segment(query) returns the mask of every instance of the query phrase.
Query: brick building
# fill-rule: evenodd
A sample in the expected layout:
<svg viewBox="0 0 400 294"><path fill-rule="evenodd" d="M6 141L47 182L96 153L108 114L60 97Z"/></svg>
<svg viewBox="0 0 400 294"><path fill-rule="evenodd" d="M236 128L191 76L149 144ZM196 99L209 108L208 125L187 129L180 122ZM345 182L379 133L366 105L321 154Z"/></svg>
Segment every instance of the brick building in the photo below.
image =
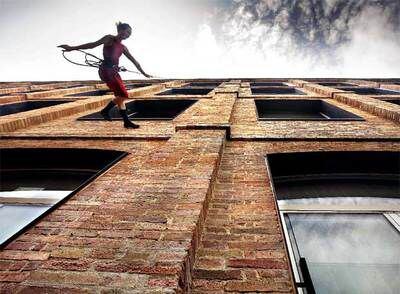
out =
<svg viewBox="0 0 400 294"><path fill-rule="evenodd" d="M116 114L111 122L100 120L97 113L112 97L104 85L94 81L0 83L1 182L0 207L0 293L172 293L176 292L209 293L238 292L311 293L329 289L326 293L372 293L378 289L383 293L393 293L399 287L400 209L399 181L400 157L400 80L268 79L223 79L217 80L176 80L126 81L131 99L127 106L140 129L126 130Z"/></svg>

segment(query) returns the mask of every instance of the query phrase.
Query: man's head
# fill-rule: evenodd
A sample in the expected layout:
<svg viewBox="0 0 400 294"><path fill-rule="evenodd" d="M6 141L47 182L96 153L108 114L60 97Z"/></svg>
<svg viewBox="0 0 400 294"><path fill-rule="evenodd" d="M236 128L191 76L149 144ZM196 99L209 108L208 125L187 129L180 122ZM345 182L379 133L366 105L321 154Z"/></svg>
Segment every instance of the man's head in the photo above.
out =
<svg viewBox="0 0 400 294"><path fill-rule="evenodd" d="M129 24L125 23L117 22L119 23L116 23L118 35L122 39L126 39L131 35L132 31L132 29Z"/></svg>

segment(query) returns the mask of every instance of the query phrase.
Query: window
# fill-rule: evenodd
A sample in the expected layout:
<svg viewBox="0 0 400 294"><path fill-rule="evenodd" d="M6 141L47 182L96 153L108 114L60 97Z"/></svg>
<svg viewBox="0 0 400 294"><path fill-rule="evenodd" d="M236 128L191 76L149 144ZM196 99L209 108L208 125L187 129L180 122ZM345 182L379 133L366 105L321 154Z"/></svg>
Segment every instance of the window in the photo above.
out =
<svg viewBox="0 0 400 294"><path fill-rule="evenodd" d="M331 87L357 87L357 85L349 84L351 83L335 82L321 82L317 84L319 84L319 85Z"/></svg>
<svg viewBox="0 0 400 294"><path fill-rule="evenodd" d="M338 89L346 91L350 91L360 95L400 95L400 92L389 90L377 88L361 87L338 87Z"/></svg>
<svg viewBox="0 0 400 294"><path fill-rule="evenodd" d="M282 87L287 87L287 85L281 82L251 82L250 85L250 87Z"/></svg>
<svg viewBox="0 0 400 294"><path fill-rule="evenodd" d="M385 99L382 101L384 101L395 104L400 105L400 99Z"/></svg>
<svg viewBox="0 0 400 294"><path fill-rule="evenodd" d="M186 87L182 88L173 88L157 94L155 95L206 95L210 93L214 88L206 87L200 87L202 88L195 87L193 88Z"/></svg>
<svg viewBox="0 0 400 294"><path fill-rule="evenodd" d="M251 87L252 94L276 95L306 95L305 93L292 87Z"/></svg>
<svg viewBox="0 0 400 294"><path fill-rule="evenodd" d="M37 90L29 90L23 91L13 92L5 94L0 95L1 96L16 95L20 94L31 93L39 92L48 91L46 90L39 89Z"/></svg>
<svg viewBox="0 0 400 294"><path fill-rule="evenodd" d="M87 149L53 149L43 148L33 149L0 149L1 160L0 167L0 247L4 245L38 218L77 192L110 166L123 157L126 153L118 151Z"/></svg>
<svg viewBox="0 0 400 294"><path fill-rule="evenodd" d="M272 179L274 191L277 201L296 284L300 293L396 293L400 287L400 281L398 277L400 273L400 152L310 152L302 153L272 154L267 156L268 169Z"/></svg>
<svg viewBox="0 0 400 294"><path fill-rule="evenodd" d="M400 287L399 277L400 271L400 232L390 221L390 216L377 212L369 211L365 213L287 213L283 215L295 259L301 273L300 258L305 263L310 275L316 293L395 293ZM400 214L393 214L399 218Z"/></svg>
<svg viewBox="0 0 400 294"><path fill-rule="evenodd" d="M0 116L23 112L52 106L61 104L66 103L72 101L64 100L40 100L36 101L27 101L15 103L7 104L0 105Z"/></svg>
<svg viewBox="0 0 400 294"><path fill-rule="evenodd" d="M205 88L203 87L209 88L213 88L217 87L222 83L216 82L192 82L188 84L190 85L186 85L185 87L191 87L191 88L196 87Z"/></svg>
<svg viewBox="0 0 400 294"><path fill-rule="evenodd" d="M257 99L255 102L259 120L322 120L320 121L328 120L332 121L349 120L363 120L362 118L324 101L320 100L286 99Z"/></svg>
<svg viewBox="0 0 400 294"><path fill-rule="evenodd" d="M132 84L128 84L126 85L126 89L128 90L144 87L150 86L153 84L149 83L134 83Z"/></svg>
<svg viewBox="0 0 400 294"><path fill-rule="evenodd" d="M69 94L70 95L65 95L65 97L72 97L89 96L97 96L110 95L114 94L109 90L94 90L96 91L91 91L79 93Z"/></svg>
<svg viewBox="0 0 400 294"><path fill-rule="evenodd" d="M58 87L57 85L57 88L68 89L69 88L73 88L85 86L84 84L77 84L68 86L64 87L65 86Z"/></svg>
<svg viewBox="0 0 400 294"><path fill-rule="evenodd" d="M126 103L127 112L130 119L133 120L171 120L187 109L194 104L198 100L182 99L171 99L153 100L147 99L145 100L136 100ZM78 120L104 120L98 111L96 112L79 118ZM121 120L121 118L117 108L115 107L110 111L110 115L113 120Z"/></svg>

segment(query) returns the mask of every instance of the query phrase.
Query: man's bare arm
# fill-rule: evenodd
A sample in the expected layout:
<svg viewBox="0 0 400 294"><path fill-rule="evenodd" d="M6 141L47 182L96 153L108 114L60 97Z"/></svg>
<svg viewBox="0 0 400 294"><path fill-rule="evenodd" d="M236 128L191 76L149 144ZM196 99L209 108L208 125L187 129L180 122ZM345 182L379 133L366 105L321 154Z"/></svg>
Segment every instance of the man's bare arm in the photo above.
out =
<svg viewBox="0 0 400 294"><path fill-rule="evenodd" d="M67 51L69 51L81 49L90 49L94 48L98 46L109 42L111 37L109 34L94 42L92 42L76 46L62 45L57 46Z"/></svg>
<svg viewBox="0 0 400 294"><path fill-rule="evenodd" d="M123 53L136 67L144 76L149 78L153 76L148 75L150 74L145 73L138 61L131 55L128 49L124 46Z"/></svg>

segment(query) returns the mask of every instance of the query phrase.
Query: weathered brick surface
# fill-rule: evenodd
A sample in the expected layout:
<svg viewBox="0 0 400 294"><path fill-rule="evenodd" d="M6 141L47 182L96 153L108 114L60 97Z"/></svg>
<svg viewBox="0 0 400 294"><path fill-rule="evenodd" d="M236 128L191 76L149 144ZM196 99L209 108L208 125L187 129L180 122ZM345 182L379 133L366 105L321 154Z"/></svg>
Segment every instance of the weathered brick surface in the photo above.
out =
<svg viewBox="0 0 400 294"><path fill-rule="evenodd" d="M311 83L304 83L303 85L304 89L306 89L322 95L325 97L329 97L332 98L335 93L345 93L346 91L330 87Z"/></svg>
<svg viewBox="0 0 400 294"><path fill-rule="evenodd" d="M12 88L19 87L25 87L29 86L33 84L33 82L0 82L0 89Z"/></svg>
<svg viewBox="0 0 400 294"><path fill-rule="evenodd" d="M290 82L290 83L294 85L299 87L303 87L307 82L302 80L295 79L292 79L288 81Z"/></svg>
<svg viewBox="0 0 400 294"><path fill-rule="evenodd" d="M400 84L395 84L385 83L381 83L380 86L381 88L386 89L398 91L400 91Z"/></svg>
<svg viewBox="0 0 400 294"><path fill-rule="evenodd" d="M36 85L32 85L30 86L30 90L48 90L60 88L67 87L78 86L81 84L78 82L60 82L56 83L49 83Z"/></svg>
<svg viewBox="0 0 400 294"><path fill-rule="evenodd" d="M0 95L3 94L8 94L22 92L29 92L30 90L29 86L15 86L17 87L0 88Z"/></svg>
<svg viewBox="0 0 400 294"><path fill-rule="evenodd" d="M66 103L50 107L33 110L20 113L11 114L0 118L0 134L3 133L12 132L16 130L32 126L51 121L55 119L64 117L92 109L98 108L100 106L104 106L108 102L110 98L104 97L94 97L85 100L79 101L71 101L70 103Z"/></svg>
<svg viewBox="0 0 400 294"><path fill-rule="evenodd" d="M134 289L138 291L148 289L167 291L180 291L189 284L190 274L194 254L206 212L208 198L217 168L224 141L224 131L199 131L179 131L168 142L146 141L127 142L122 144L105 142L100 143L83 141L66 142L53 140L49 141L1 141L1 147L53 146L58 147L88 147L124 149L132 153L68 201L6 247L0 254L0 261L5 262L9 260L36 262L27 269L27 265L10 272L14 265L5 263L1 278L4 283L12 282L31 287L67 287L72 286L87 287L92 290ZM20 246L26 242L29 246Z"/></svg>
<svg viewBox="0 0 400 294"><path fill-rule="evenodd" d="M366 87L375 87L379 88L380 86L380 82L371 81L365 80L348 80L348 82L352 83L359 86Z"/></svg>
<svg viewBox="0 0 400 294"><path fill-rule="evenodd" d="M321 85L306 83L304 80L304 87L308 88L313 91L320 92L341 102L370 113L385 119L391 120L396 123L400 123L400 106L375 99L376 98L381 98L382 96L359 95L349 92L340 92L339 90L332 88L320 86ZM377 82L357 80L349 80L348 82L361 86L370 87L375 87L379 88L381 83ZM395 97L400 97L400 95L385 95L386 98Z"/></svg>
<svg viewBox="0 0 400 294"><path fill-rule="evenodd" d="M312 98L320 98L321 94L315 91L312 91L308 89L304 88L297 87L298 91L299 90L306 94L305 95L291 94L258 94L252 95L252 92L249 84L245 84L245 86L240 88L239 94L238 97L241 98L246 98L250 99L259 98L273 98L271 97L280 98L305 98L303 99Z"/></svg>
<svg viewBox="0 0 400 294"><path fill-rule="evenodd" d="M45 91L35 92L31 93L27 93L26 96L27 99L37 99L51 97L66 95L78 93L95 90L95 87L91 86L81 86L83 87L78 87L62 89L56 89Z"/></svg>
<svg viewBox="0 0 400 294"><path fill-rule="evenodd" d="M175 119L174 123L177 129L196 128L228 128L230 123L231 115L236 98L236 93L225 92L227 93L217 93L213 95L211 99L202 99L197 102L189 109L184 113Z"/></svg>
<svg viewBox="0 0 400 294"><path fill-rule="evenodd" d="M263 156L249 151L251 144L245 145L233 142L226 145L217 179L216 188L212 196L200 248L197 253L194 274L195 280L192 287L197 291L265 291L268 285L268 291L280 291L279 283L285 284L286 291L290 291L290 276L277 216L275 211L273 197L268 185ZM266 269L275 270L278 275L268 284L266 279L261 278L256 271ZM219 283L206 284L202 281L208 280Z"/></svg>
<svg viewBox="0 0 400 294"><path fill-rule="evenodd" d="M87 86L75 88L62 89L24 94L28 100L31 99L58 99L81 100L72 103L44 108L6 116L1 118L0 119L0 133L5 133L37 125L57 119L104 106L114 95L105 95L98 97L61 97L64 95L84 92L86 91L104 87L104 84L93 84L93 86ZM170 86L180 86L183 81L171 81L153 85L135 89L129 91L130 97L152 97L153 94L161 91ZM55 95L59 95L59 97L54 97ZM10 100L14 101L15 97ZM150 138L153 134L149 134Z"/></svg>
<svg viewBox="0 0 400 294"><path fill-rule="evenodd" d="M20 101L24 101L26 99L24 94L18 94L12 95L13 94L5 96L0 97L0 105L10 103L18 102Z"/></svg>
<svg viewBox="0 0 400 294"><path fill-rule="evenodd" d="M159 121L155 120L141 121L135 122L140 125L140 128L128 130L123 127L122 120L116 121L78 121L77 118L100 110L108 100L105 101L101 106L62 118L51 121L26 128L22 128L12 132L2 133L3 137L34 138L41 138L45 137L52 138L56 137L61 138L121 138L132 139L136 138L149 139L157 139L164 140L170 138L175 132L175 127L171 121Z"/></svg>
<svg viewBox="0 0 400 294"><path fill-rule="evenodd" d="M254 101L249 91L249 79L227 81L219 80L222 84L208 96L198 97L199 101L172 121L138 121L141 126L138 130L124 130L121 121L76 121L78 117L100 109L112 97L81 97L75 102L0 118L1 134L0 147L9 148L19 147L90 148L122 150L130 154L125 158L0 251L0 293L169 293L189 291L196 293L254 292L289 293L294 291L290 267L264 159L265 154L280 152L346 150L400 150L398 121L399 109L381 100L385 97L372 98L348 93L336 93L335 89L316 85L314 80L280 80L259 79L260 82L285 82L306 92L307 96L257 96L257 98L313 99L320 98L363 117L365 122L258 122ZM131 96L140 99L180 99L180 96L153 96L158 92L199 80L172 81L158 80L156 85L129 91ZM49 90L37 96L44 99L60 90L64 96L72 90L57 87L71 85L52 82L39 83L21 82L17 83L0 83L0 89L16 88ZM105 85L96 81L84 81L84 89L106 89ZM385 81L354 80L364 85L384 85ZM64 99L61 94L53 99Z"/></svg>
<svg viewBox="0 0 400 294"><path fill-rule="evenodd" d="M362 139L400 139L400 131L398 125L394 122L373 115L366 111L362 111L358 109L339 102L332 99L324 99L328 102L343 109L351 112L362 117L366 121L258 121L257 112L254 100L246 99L237 99L232 115L231 136L232 139L244 139L248 140L255 139L283 139L287 140L292 139L344 139L348 140L353 138ZM375 104L391 104L386 102L373 100ZM290 98L293 99L303 99L301 98Z"/></svg>
<svg viewBox="0 0 400 294"><path fill-rule="evenodd" d="M369 97L355 94L344 94L334 94L334 99L343 102L352 106L358 108L386 119L391 120L397 123L397 126L400 122L400 106L395 104L390 103Z"/></svg>
<svg viewBox="0 0 400 294"><path fill-rule="evenodd" d="M294 142L257 142L231 141L226 144L217 177L216 186L211 198L200 247L196 255L196 262L194 267L192 289L194 293L253 292L294 292L285 246L275 206L275 201L267 171L264 156L271 153L290 152L348 150L400 150L400 143L358 142L308 142L304 141Z"/></svg>

